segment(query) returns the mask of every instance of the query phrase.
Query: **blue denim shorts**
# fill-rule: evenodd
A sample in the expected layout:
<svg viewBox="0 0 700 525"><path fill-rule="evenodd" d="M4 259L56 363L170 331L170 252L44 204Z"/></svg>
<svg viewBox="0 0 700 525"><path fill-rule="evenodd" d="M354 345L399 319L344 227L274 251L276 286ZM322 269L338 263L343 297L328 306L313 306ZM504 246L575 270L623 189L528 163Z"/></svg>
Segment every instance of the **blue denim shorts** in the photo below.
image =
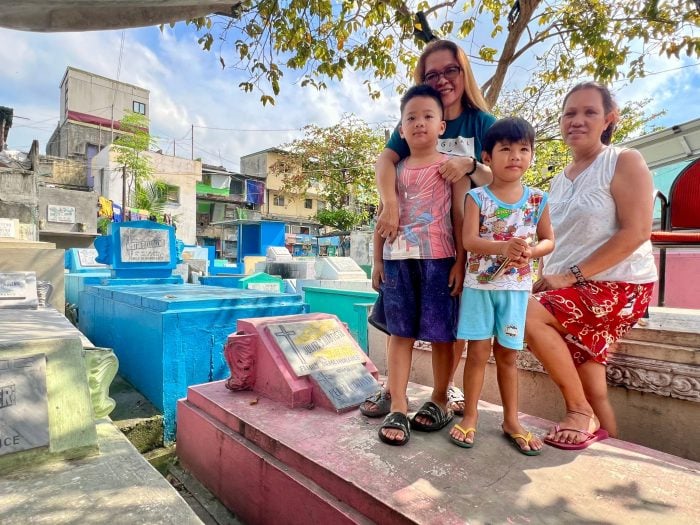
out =
<svg viewBox="0 0 700 525"><path fill-rule="evenodd" d="M384 281L381 285L379 296L371 314L370 323L383 329L391 335L431 342L451 342L456 340L458 305L459 298L450 295L451 289L448 284L450 271L455 261L454 257L442 259L422 259L384 260Z"/></svg>

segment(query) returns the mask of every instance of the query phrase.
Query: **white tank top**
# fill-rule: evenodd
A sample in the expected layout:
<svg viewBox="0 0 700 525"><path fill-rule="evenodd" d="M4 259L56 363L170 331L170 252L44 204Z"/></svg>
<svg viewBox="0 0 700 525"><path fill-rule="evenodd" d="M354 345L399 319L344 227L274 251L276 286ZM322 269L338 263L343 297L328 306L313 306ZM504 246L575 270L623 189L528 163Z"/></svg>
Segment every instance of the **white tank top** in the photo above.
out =
<svg viewBox="0 0 700 525"><path fill-rule="evenodd" d="M545 257L544 274L566 273L572 265L578 265L603 244L620 228L616 214L616 207L610 188L618 157L624 149L607 146L588 167L572 181L567 178L562 171L552 181L549 194L550 215L555 235L555 250L550 255ZM657 280L657 272L652 252L652 243L648 240L625 259L616 265L593 276L587 276L589 280L606 281L620 281L635 284L649 283Z"/></svg>

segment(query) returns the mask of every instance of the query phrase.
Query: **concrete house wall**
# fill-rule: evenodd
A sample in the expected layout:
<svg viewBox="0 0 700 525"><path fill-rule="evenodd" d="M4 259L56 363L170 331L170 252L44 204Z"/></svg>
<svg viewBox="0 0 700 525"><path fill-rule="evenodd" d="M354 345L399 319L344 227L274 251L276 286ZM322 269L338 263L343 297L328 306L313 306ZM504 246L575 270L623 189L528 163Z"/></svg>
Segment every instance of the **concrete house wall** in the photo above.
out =
<svg viewBox="0 0 700 525"><path fill-rule="evenodd" d="M201 166L201 161L163 155L155 152L144 152L143 154L150 159L153 170L153 178L164 182L179 189L178 202L168 202L165 212L171 214L177 225L177 237L187 244L196 244L196 183L202 179ZM117 163L115 150L111 146L104 149L92 159L92 170L94 178L94 187L96 192L118 204L122 204L122 167Z"/></svg>

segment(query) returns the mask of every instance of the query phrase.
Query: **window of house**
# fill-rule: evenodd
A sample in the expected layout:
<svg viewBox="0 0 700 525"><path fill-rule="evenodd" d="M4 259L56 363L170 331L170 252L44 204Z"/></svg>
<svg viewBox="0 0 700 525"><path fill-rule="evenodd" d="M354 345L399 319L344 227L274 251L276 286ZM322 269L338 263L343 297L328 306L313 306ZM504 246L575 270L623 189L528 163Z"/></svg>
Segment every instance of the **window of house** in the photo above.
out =
<svg viewBox="0 0 700 525"><path fill-rule="evenodd" d="M283 206L285 205L284 196L280 195L275 195L274 197L273 204L276 206Z"/></svg>
<svg viewBox="0 0 700 525"><path fill-rule="evenodd" d="M313 203L312 199L308 199L308 197L305 201L304 205L306 209L312 209L313 207Z"/></svg>
<svg viewBox="0 0 700 525"><path fill-rule="evenodd" d="M167 185L167 203L180 203L180 187L172 185Z"/></svg>
<svg viewBox="0 0 700 525"><path fill-rule="evenodd" d="M298 229L300 230L299 233L309 235L310 233L309 227L302 226Z"/></svg>
<svg viewBox="0 0 700 525"><path fill-rule="evenodd" d="M133 101L133 103L132 108L135 113L140 113L138 114L146 115L146 105L143 103L137 101Z"/></svg>
<svg viewBox="0 0 700 525"><path fill-rule="evenodd" d="M318 211L320 211L325 210L326 206L325 202L320 200L318 201L317 202L317 207Z"/></svg>
<svg viewBox="0 0 700 525"><path fill-rule="evenodd" d="M242 196L244 193L244 182L241 180L231 179L230 186L229 190L231 195Z"/></svg>

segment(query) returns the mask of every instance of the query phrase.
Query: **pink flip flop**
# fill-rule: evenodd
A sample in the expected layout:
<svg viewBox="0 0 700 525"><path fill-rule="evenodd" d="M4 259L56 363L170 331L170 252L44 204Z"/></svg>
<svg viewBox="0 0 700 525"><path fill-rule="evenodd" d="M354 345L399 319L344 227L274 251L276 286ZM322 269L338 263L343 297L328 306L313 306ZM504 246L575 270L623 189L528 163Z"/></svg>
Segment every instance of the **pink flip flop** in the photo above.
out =
<svg viewBox="0 0 700 525"><path fill-rule="evenodd" d="M581 450L585 449L593 443L606 439L610 436L607 431L601 428L592 433L583 430L566 428L562 429L557 424L555 427L555 433L562 431L570 431L582 434L587 438L579 443L568 443L555 441L544 437L543 442L553 447L565 450Z"/></svg>

